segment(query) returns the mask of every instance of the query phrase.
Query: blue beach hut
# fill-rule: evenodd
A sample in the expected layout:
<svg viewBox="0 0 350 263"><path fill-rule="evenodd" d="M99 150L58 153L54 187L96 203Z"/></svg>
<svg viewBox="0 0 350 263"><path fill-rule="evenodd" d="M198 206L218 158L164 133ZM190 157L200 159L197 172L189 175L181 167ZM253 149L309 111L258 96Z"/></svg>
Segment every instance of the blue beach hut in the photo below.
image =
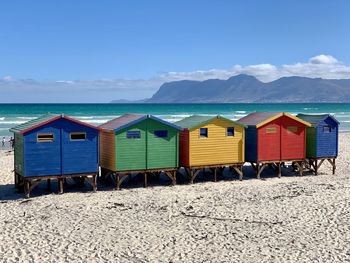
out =
<svg viewBox="0 0 350 263"><path fill-rule="evenodd" d="M72 177L82 182L86 179L96 191L96 176L98 172L99 165L98 160L98 142L99 128L77 120L64 115L47 114L35 119L19 125L9 130L14 133L15 142L14 157L14 163L15 183L16 187L24 186L26 196L29 196L31 190L42 180L48 180L48 187L50 184L50 179L58 179L60 192L63 193L63 181L65 178Z"/></svg>
<svg viewBox="0 0 350 263"><path fill-rule="evenodd" d="M312 124L312 127L307 128L306 145L306 156L308 159L310 164L313 168L316 174L317 174L319 168L326 159L332 166L334 175L336 167L335 164L335 160L338 155L338 131L339 123L332 115L328 114L299 114L296 116Z"/></svg>

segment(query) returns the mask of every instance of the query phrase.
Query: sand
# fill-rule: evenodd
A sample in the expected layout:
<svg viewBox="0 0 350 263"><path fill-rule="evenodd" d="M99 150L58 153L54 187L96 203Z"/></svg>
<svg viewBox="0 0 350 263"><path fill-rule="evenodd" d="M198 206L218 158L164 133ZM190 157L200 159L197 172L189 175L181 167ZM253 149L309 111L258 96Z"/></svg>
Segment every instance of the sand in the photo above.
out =
<svg viewBox="0 0 350 263"><path fill-rule="evenodd" d="M82 189L70 188L62 195L46 193L43 186L32 193L36 196L26 200L14 190L12 173L13 157L11 153L1 152L0 161L0 262L161 262L344 262L350 260L350 171L348 158L350 150L349 141L349 134L340 134L340 155L337 161L337 175L333 176L329 165L324 166L318 176L311 175L299 176L288 175L278 179L269 169L263 172L264 180L257 180L250 173L243 182L231 177L216 183L209 180L191 185L184 184L173 187L167 186L168 182L145 189L136 185L120 191L113 191L111 186L104 186L96 193L90 192L88 186ZM54 191L58 190L55 183ZM246 173L251 169L246 167Z"/></svg>

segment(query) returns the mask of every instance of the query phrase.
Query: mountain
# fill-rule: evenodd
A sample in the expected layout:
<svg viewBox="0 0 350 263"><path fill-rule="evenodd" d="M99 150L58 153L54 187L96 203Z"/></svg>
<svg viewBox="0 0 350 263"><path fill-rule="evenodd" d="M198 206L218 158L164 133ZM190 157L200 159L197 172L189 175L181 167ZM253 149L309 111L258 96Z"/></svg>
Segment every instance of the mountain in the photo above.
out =
<svg viewBox="0 0 350 263"><path fill-rule="evenodd" d="M333 79L311 78L303 77L284 77L271 82L265 83L260 81L253 76L241 74L230 78L226 80L213 79L202 81L198 81L184 80L164 83L152 97L144 102L151 103L240 103L248 102L263 103L268 103L289 102L293 103L302 102L350 102L350 79L343 79L339 80Z"/></svg>

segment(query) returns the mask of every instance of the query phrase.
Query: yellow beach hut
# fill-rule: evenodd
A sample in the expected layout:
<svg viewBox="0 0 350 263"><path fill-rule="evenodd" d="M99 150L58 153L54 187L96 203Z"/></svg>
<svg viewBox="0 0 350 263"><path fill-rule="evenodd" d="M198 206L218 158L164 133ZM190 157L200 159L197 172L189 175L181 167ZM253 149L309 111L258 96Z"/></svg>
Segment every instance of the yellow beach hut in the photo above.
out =
<svg viewBox="0 0 350 263"><path fill-rule="evenodd" d="M214 173L214 179L216 182L216 177L217 169L222 172L225 167L229 167L235 170L239 175L242 180L242 169L244 161L244 139L245 125L239 123L220 116L203 116L193 115L175 123L178 126L182 127L183 131L180 132L179 141L179 162L181 167L184 167L189 176L192 183L201 170L208 168Z"/></svg>

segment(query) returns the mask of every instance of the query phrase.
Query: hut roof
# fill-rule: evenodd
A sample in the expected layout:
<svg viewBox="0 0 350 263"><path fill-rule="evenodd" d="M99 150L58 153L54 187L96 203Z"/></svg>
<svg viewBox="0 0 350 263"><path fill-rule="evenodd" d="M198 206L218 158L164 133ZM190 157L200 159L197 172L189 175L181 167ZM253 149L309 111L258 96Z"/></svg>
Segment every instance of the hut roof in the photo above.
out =
<svg viewBox="0 0 350 263"><path fill-rule="evenodd" d="M337 120L330 114L298 114L297 117L312 124L312 126L316 126L321 122L328 118L330 118L336 123L339 125L340 124L338 120Z"/></svg>
<svg viewBox="0 0 350 263"><path fill-rule="evenodd" d="M119 131L120 130L128 127L138 123L148 118L149 118L162 123L166 125L174 128L180 130L182 130L182 128L169 122L163 120L152 115L138 114L134 114L128 113L116 118L109 121L99 126L101 128L107 130Z"/></svg>
<svg viewBox="0 0 350 263"><path fill-rule="evenodd" d="M255 126L258 128L280 117L285 116L286 116L295 120L303 124L308 127L312 126L311 125L310 123L294 116L288 113L282 112L253 112L255 113L251 113L244 117L238 120L240 122L245 124L246 125L251 126Z"/></svg>
<svg viewBox="0 0 350 263"><path fill-rule="evenodd" d="M63 118L74 122L94 129L100 129L97 127L78 120L69 117L64 115L65 114L47 114L41 116L37 118L16 126L10 129L10 132L18 133L23 134L29 131L46 124L54 121L58 119Z"/></svg>
<svg viewBox="0 0 350 263"><path fill-rule="evenodd" d="M216 119L222 119L237 125L245 127L245 125L241 123L237 122L231 120L218 115L216 116L206 116L195 115L184 118L184 119L177 122L175 122L175 124L182 127L182 128L192 130L204 125Z"/></svg>

